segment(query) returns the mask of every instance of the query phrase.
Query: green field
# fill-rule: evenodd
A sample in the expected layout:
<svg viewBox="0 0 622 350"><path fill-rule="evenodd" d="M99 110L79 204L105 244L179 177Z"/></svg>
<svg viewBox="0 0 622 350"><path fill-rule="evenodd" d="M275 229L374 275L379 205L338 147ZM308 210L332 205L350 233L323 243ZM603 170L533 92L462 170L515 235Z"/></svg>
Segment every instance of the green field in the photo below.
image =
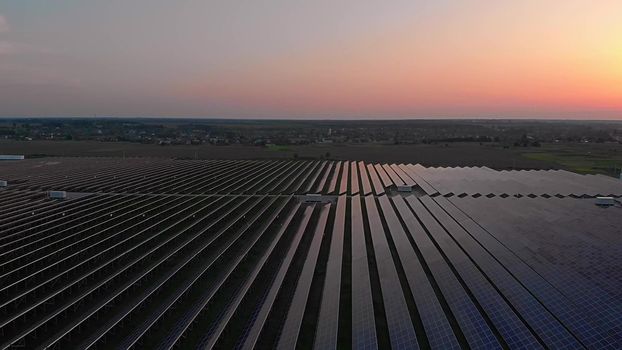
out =
<svg viewBox="0 0 622 350"><path fill-rule="evenodd" d="M585 144L557 145L553 144L539 149L530 149L529 152L524 152L520 155L528 159L536 160L559 165L558 167L580 173L599 173L618 177L622 164L622 147L618 144Z"/></svg>
<svg viewBox="0 0 622 350"><path fill-rule="evenodd" d="M289 152L290 150L287 146L283 145L270 144L265 147L269 150L277 152Z"/></svg>

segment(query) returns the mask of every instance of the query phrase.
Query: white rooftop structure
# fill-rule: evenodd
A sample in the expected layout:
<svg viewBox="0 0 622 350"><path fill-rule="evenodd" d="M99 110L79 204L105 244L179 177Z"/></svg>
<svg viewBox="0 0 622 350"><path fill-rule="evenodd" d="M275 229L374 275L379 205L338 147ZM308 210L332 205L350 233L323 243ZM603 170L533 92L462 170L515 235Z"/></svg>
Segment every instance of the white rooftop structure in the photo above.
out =
<svg viewBox="0 0 622 350"><path fill-rule="evenodd" d="M24 160L25 158L25 156L23 155L0 155L0 160Z"/></svg>

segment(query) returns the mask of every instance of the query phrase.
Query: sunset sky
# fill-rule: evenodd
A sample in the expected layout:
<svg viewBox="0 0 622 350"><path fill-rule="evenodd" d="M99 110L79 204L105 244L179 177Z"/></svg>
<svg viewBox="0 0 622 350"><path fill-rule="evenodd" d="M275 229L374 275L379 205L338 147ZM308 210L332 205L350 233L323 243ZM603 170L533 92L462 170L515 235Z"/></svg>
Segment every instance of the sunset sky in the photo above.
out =
<svg viewBox="0 0 622 350"><path fill-rule="evenodd" d="M406 0L255 0L110 0L102 1L68 0L1 0L0 5L0 116L167 116L233 118L487 118L491 117L534 118L622 119L622 0L522 0L518 1L444 0L428 1Z"/></svg>

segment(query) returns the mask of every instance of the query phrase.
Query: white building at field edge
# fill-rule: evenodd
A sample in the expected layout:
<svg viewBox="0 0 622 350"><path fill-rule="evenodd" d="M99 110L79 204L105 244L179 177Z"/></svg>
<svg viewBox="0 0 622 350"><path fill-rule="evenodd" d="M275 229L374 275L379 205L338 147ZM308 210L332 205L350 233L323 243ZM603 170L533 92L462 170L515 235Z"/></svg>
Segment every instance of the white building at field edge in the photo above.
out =
<svg viewBox="0 0 622 350"><path fill-rule="evenodd" d="M25 158L25 156L23 155L0 155L0 160L24 160Z"/></svg>

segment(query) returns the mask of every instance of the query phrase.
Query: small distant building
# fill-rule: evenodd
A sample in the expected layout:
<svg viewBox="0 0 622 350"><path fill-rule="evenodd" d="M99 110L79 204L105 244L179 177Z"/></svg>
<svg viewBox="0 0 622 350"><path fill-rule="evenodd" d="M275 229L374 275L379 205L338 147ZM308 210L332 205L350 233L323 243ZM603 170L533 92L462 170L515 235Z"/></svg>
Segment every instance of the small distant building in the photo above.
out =
<svg viewBox="0 0 622 350"><path fill-rule="evenodd" d="M412 192L412 186L408 185L398 185L397 187L397 191L400 192Z"/></svg>
<svg viewBox="0 0 622 350"><path fill-rule="evenodd" d="M65 199L67 198L67 194L66 191L48 191L48 194L49 198L54 199Z"/></svg>
<svg viewBox="0 0 622 350"><path fill-rule="evenodd" d="M596 203L594 203L598 206L602 206L604 207L611 206L615 205L615 201L613 197L597 197L596 199Z"/></svg>
<svg viewBox="0 0 622 350"><path fill-rule="evenodd" d="M23 155L0 155L0 160L24 160L25 158L25 156Z"/></svg>
<svg viewBox="0 0 622 350"><path fill-rule="evenodd" d="M5 180L0 180L0 188L3 188L8 186L8 182Z"/></svg>
<svg viewBox="0 0 622 350"><path fill-rule="evenodd" d="M304 202L307 203L321 203L327 201L321 194L308 194L304 196Z"/></svg>

